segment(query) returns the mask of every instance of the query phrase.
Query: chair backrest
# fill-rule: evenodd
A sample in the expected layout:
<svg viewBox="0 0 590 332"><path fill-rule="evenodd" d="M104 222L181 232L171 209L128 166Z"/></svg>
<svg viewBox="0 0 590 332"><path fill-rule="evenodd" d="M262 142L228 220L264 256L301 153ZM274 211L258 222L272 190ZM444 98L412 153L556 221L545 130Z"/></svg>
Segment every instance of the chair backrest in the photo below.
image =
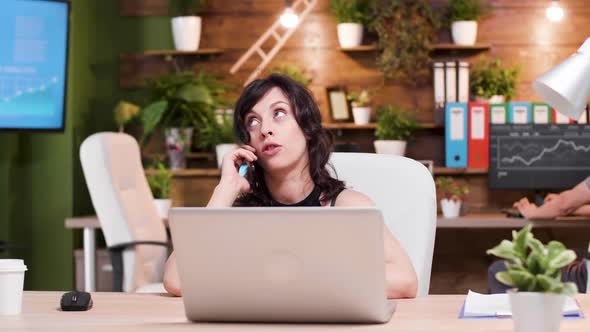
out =
<svg viewBox="0 0 590 332"><path fill-rule="evenodd" d="M80 148L80 160L93 205L101 226L108 247L139 241L151 241L166 242L166 230L153 202L153 197L146 179L141 161L140 151L136 140L127 134L106 132L94 134L84 140ZM124 266L124 289L128 291L133 290L146 284L162 280L162 271L166 256L166 247L144 245L136 247L133 255L132 250L128 250L123 253Z"/></svg>
<svg viewBox="0 0 590 332"><path fill-rule="evenodd" d="M331 162L335 169L337 177L345 182L347 187L366 194L382 212L386 224L399 241L408 254L416 271L418 279L418 296L423 296L428 294L431 272L436 226L436 194L434 182L431 174L425 166L418 162L408 158L390 155L365 153L332 153Z"/></svg>

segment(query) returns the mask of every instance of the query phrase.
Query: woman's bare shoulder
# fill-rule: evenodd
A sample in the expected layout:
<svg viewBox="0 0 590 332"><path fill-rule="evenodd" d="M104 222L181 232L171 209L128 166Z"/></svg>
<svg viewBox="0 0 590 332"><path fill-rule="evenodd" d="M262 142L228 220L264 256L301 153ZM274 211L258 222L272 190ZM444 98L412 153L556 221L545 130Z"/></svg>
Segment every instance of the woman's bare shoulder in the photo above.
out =
<svg viewBox="0 0 590 332"><path fill-rule="evenodd" d="M335 204L336 207L370 207L375 206L373 202L369 197L362 193L354 190L349 189L345 189L338 195Z"/></svg>

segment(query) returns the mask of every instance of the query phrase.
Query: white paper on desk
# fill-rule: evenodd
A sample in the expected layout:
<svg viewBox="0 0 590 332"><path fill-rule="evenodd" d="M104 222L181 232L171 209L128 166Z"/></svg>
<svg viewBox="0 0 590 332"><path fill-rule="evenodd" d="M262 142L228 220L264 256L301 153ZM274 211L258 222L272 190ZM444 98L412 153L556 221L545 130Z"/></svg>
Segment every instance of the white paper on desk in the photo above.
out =
<svg viewBox="0 0 590 332"><path fill-rule="evenodd" d="M511 316L511 312L508 294L505 293L501 294L482 294L469 290L465 303L464 312L464 317L500 316ZM580 312L580 309L575 300L571 297L567 297L564 306L563 314L576 314Z"/></svg>

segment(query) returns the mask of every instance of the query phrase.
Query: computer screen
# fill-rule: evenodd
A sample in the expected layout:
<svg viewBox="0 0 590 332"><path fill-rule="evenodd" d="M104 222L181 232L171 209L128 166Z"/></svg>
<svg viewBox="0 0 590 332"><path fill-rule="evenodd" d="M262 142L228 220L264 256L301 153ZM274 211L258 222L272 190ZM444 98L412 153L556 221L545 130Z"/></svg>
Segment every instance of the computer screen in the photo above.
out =
<svg viewBox="0 0 590 332"><path fill-rule="evenodd" d="M58 131L63 130L65 122L65 105L67 70L69 15L69 2L58 0L1 0L0 13L0 130L49 130Z"/></svg>
<svg viewBox="0 0 590 332"><path fill-rule="evenodd" d="M561 190L570 188L579 183L590 175L590 125L532 125L516 125L512 124L500 125L496 124L490 126L490 150L489 187L493 189Z"/></svg>

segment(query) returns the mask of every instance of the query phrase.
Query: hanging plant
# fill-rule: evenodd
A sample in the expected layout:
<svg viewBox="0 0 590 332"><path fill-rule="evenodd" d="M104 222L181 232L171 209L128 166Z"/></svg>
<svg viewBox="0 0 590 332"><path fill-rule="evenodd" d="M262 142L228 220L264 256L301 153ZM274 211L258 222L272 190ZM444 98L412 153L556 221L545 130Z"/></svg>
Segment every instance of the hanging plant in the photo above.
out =
<svg viewBox="0 0 590 332"><path fill-rule="evenodd" d="M427 78L429 74L431 58L430 53L436 41L438 31L440 24L440 18L433 12L428 0L383 0L376 5L377 16L373 27L379 36L378 45L380 54L377 60L377 65L387 79L393 79L415 87L421 79Z"/></svg>

